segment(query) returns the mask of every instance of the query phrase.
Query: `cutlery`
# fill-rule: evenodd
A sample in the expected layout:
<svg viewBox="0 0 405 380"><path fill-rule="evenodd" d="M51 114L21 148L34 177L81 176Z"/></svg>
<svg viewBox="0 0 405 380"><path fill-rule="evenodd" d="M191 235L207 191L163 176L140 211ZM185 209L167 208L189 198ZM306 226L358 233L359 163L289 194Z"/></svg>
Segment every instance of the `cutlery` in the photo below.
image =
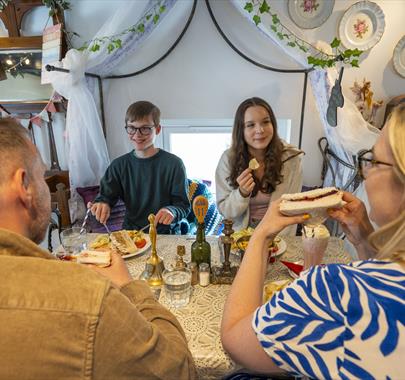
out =
<svg viewBox="0 0 405 380"><path fill-rule="evenodd" d="M81 235L86 231L85 228L87 221L91 211L91 208L88 208L84 219L79 233Z"/></svg>
<svg viewBox="0 0 405 380"><path fill-rule="evenodd" d="M104 228L106 229L107 233L109 236L110 238L111 232L109 228L106 223L103 223Z"/></svg>

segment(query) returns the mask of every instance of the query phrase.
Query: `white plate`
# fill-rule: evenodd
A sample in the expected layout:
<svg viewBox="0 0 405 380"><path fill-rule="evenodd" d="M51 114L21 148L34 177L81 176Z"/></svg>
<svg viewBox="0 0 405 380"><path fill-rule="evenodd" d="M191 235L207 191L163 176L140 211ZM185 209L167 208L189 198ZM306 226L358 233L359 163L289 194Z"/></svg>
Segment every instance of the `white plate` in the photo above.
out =
<svg viewBox="0 0 405 380"><path fill-rule="evenodd" d="M145 246L139 249L135 252L130 254L124 255L122 256L124 259L129 258L140 255L150 248L151 244L151 242L149 236L150 235L144 235L144 237L143 237L146 241L146 242Z"/></svg>
<svg viewBox="0 0 405 380"><path fill-rule="evenodd" d="M405 34L399 41L396 46L394 50L393 57L393 64L395 69L400 76L405 77Z"/></svg>
<svg viewBox="0 0 405 380"><path fill-rule="evenodd" d="M350 49L357 49L364 51L371 49L381 38L384 32L385 26L385 17L383 11L376 3L369 1L360 1L351 6L344 14L339 25L339 36L344 46Z"/></svg>
<svg viewBox="0 0 405 380"><path fill-rule="evenodd" d="M275 257L279 256L285 252L287 248L287 244L286 243L281 237L277 237L278 241L276 242L278 247L279 248L277 252L273 253L272 253L271 257Z"/></svg>
<svg viewBox="0 0 405 380"><path fill-rule="evenodd" d="M335 0L289 0L288 5L288 9L290 17L295 24L301 28L306 29L311 29L316 28L323 24L327 20L331 14L333 10Z"/></svg>

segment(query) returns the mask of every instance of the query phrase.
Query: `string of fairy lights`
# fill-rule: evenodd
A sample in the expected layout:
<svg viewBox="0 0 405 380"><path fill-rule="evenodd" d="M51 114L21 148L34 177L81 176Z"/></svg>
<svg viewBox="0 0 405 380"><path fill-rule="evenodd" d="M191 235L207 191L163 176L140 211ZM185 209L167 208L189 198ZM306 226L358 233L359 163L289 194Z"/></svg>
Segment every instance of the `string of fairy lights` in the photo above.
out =
<svg viewBox="0 0 405 380"><path fill-rule="evenodd" d="M7 72L14 77L20 75L22 76L26 73L36 74L39 75L41 68L41 63L40 58L35 57L34 53L26 53L16 56L13 54L0 54L0 65L6 74Z"/></svg>

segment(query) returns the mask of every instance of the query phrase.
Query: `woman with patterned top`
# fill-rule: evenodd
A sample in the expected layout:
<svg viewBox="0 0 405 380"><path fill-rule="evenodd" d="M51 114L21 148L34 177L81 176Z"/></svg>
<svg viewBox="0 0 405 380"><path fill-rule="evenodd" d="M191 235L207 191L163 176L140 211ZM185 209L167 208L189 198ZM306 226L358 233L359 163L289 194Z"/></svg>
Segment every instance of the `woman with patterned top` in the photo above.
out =
<svg viewBox="0 0 405 380"><path fill-rule="evenodd" d="M371 151L359 153L359 169L363 177L371 208L370 217L380 228L374 231L362 202L349 193L344 193L344 199L347 203L342 210L330 210L330 215L341 223L349 240L356 246L361 260L350 265L333 264L323 267L317 266L303 273L300 278L278 293L267 304L261 305L263 284L266 271L269 241L288 225L302 222L310 216L284 217L278 211L279 202L274 202L252 237L226 303L222 323L222 341L225 348L235 361L252 370L268 373L278 373L286 371L319 379L399 379L404 377L405 331L405 103L395 109Z"/></svg>
<svg viewBox="0 0 405 380"><path fill-rule="evenodd" d="M216 184L216 198L219 211L225 218L232 219L234 223L233 228L239 230L249 226L254 227L260 222L272 201L277 200L283 193L293 193L301 191L302 185L302 174L301 157L303 152L281 140L278 135L276 118L272 109L268 103L261 98L253 97L242 102L236 111L233 130L231 147L223 153L217 166L215 178ZM260 166L256 169L249 167L249 161L255 158ZM295 227L285 229L284 234L295 234Z"/></svg>

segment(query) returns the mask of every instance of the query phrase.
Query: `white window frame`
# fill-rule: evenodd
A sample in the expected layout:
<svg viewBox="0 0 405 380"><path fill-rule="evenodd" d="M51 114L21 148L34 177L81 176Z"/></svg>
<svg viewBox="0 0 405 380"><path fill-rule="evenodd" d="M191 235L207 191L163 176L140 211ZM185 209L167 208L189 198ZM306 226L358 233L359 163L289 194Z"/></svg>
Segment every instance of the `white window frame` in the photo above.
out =
<svg viewBox="0 0 405 380"><path fill-rule="evenodd" d="M233 119L161 119L162 131L157 137L155 142L156 146L170 152L171 151L170 140L170 133L177 133L232 133ZM291 119L278 119L279 129L279 134L286 142L291 143Z"/></svg>

